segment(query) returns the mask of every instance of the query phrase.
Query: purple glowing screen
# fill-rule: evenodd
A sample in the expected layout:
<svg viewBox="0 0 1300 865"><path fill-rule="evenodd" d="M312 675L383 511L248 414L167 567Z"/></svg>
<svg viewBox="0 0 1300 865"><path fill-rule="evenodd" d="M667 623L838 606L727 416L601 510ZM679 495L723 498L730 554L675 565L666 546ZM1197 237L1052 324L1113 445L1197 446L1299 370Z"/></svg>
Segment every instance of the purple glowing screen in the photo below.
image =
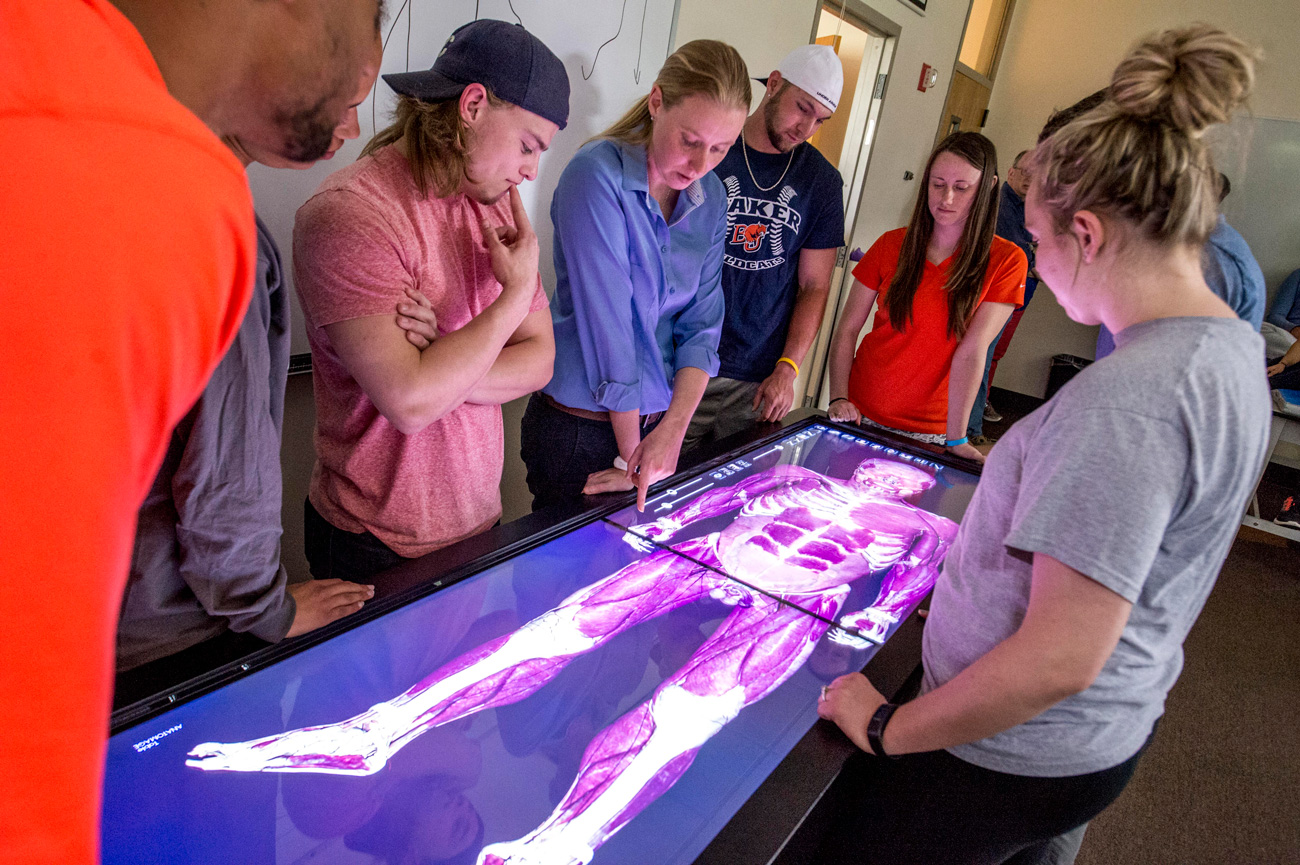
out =
<svg viewBox="0 0 1300 865"><path fill-rule="evenodd" d="M630 508L581 527L110 738L102 824L104 863L513 863L691 863L815 722L821 685L863 666L930 589L975 486L976 477L829 427L813 425L683 480L651 498L643 515Z"/></svg>

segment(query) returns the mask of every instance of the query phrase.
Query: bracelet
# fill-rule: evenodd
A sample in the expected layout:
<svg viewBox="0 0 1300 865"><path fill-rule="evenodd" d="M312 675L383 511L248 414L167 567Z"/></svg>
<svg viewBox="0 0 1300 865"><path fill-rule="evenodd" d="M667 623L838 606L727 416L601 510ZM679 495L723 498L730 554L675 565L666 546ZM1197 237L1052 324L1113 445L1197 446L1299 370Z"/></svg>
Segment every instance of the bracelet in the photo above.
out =
<svg viewBox="0 0 1300 865"><path fill-rule="evenodd" d="M963 436L962 438L955 440L948 440L944 443L946 448L953 448L969 442L969 436Z"/></svg>
<svg viewBox="0 0 1300 865"><path fill-rule="evenodd" d="M885 727L895 711L900 707L896 704L885 702L877 709L870 720L867 727L867 740L873 754L878 757L889 759L898 759L898 757L889 755L884 750L882 738Z"/></svg>
<svg viewBox="0 0 1300 865"><path fill-rule="evenodd" d="M628 463L619 455L615 457L613 465L614 468L622 471L626 471L628 467Z"/></svg>
<svg viewBox="0 0 1300 865"><path fill-rule="evenodd" d="M835 398L829 401L827 408L835 402L840 401L849 401L849 399L845 397L841 397L839 398Z"/></svg>
<svg viewBox="0 0 1300 865"><path fill-rule="evenodd" d="M797 376L801 373L798 365L795 361L788 357L783 356L778 359L777 363L787 363L793 368Z"/></svg>

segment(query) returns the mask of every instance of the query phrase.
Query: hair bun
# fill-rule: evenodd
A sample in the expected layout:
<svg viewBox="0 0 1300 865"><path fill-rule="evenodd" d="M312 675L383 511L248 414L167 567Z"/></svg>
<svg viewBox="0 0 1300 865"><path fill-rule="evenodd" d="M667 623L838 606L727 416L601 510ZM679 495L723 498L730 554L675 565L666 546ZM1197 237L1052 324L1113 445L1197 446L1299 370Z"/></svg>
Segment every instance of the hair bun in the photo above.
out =
<svg viewBox="0 0 1300 865"><path fill-rule="evenodd" d="M1206 24L1195 24L1188 27L1164 31L1143 40L1118 66L1113 75L1109 95L1121 114L1144 119L1165 120L1190 135L1198 135L1211 125L1226 122L1237 107L1244 103L1252 90L1257 52L1235 37Z"/></svg>

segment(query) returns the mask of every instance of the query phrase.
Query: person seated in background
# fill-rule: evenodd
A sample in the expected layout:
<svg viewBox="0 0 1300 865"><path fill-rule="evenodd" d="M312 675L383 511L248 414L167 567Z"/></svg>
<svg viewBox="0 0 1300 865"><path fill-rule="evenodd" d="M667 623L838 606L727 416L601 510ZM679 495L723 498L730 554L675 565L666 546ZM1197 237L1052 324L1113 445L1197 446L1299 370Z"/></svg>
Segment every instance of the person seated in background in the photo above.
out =
<svg viewBox="0 0 1300 865"><path fill-rule="evenodd" d="M569 83L562 63L545 45L519 25L481 18L454 31L430 70L383 76L399 96L394 123L371 139L357 162L330 176L296 214L293 265L313 355L317 458L304 515L306 555L314 577L363 581L382 570L481 532L500 519L503 440L501 404L535 390L551 377L554 346L547 302L537 270L538 246L516 186L536 177L539 157L568 119ZM393 324L393 306L419 315L417 294L427 298L426 312L438 331L432 343Z"/></svg>
<svg viewBox="0 0 1300 865"><path fill-rule="evenodd" d="M740 136L714 170L727 190L728 214L722 283L726 311L719 347L720 373L710 380L688 428L683 447L687 451L706 441L723 438L760 421L779 421L792 408L796 378L823 319L837 248L844 242L843 181L838 171L807 141L836 110L843 84L841 61L828 45L804 45L789 53L768 79L761 103L746 121Z"/></svg>
<svg viewBox="0 0 1300 865"><path fill-rule="evenodd" d="M280 447L289 354L289 304L279 251L268 227L257 216L257 266L251 302L233 343L195 404L173 433L162 467L139 513L133 555L117 631L118 695L150 693L173 682L188 669L213 668L263 646L310 631L359 609L372 594L372 587L336 580L308 580L290 585L280 559L282 489ZM359 136L357 110L376 80L381 59L379 34L376 30L373 56L322 160L331 158L344 143ZM316 163L290 161L231 135L222 139L246 168L255 162L272 167L304 169Z"/></svg>
<svg viewBox="0 0 1300 865"><path fill-rule="evenodd" d="M935 149L927 162L909 226L882 234L853 270L855 280L830 343L830 418L864 423L945 447L953 454L982 462L985 456L967 441L966 428L990 346L1023 297L1028 258L1013 242L994 235L998 185L996 151L992 142L979 133L961 132L947 136ZM877 310L872 327L855 352L856 341L874 305Z"/></svg>
<svg viewBox="0 0 1300 865"><path fill-rule="evenodd" d="M1259 330L1263 321L1267 290L1262 270L1242 235L1227 223L1223 214L1219 212L1214 229L1209 236L1202 255L1202 266L1207 285L1244 320ZM1096 358L1100 359L1114 350L1113 335L1103 326L1098 335ZM1227 176L1219 173L1219 197L1220 207L1232 188Z"/></svg>
<svg viewBox="0 0 1300 865"><path fill-rule="evenodd" d="M579 150L563 170L551 203L557 288L551 302L556 332L555 377L530 399L521 427L521 450L534 509L587 494L636 489L641 507L649 485L674 473L687 427L709 380L719 370L718 347L724 312L721 284L726 223L726 192L713 170L739 135L751 102L751 87L744 61L732 46L713 40L695 40L680 47L665 60L650 91L609 128Z"/></svg>
<svg viewBox="0 0 1300 865"><path fill-rule="evenodd" d="M1023 161L1029 151L1021 151L1016 156L1001 188L995 232L997 236L1012 241L1026 254L1028 265L1023 302L1014 310L999 336L990 348L983 376L967 427L967 435L974 445L988 443L983 434L983 421L999 422L1003 419L987 398L998 363L1005 354L1037 286L1038 280L1034 268L1034 253L1033 242L1024 225L1024 200L1031 179Z"/></svg>
<svg viewBox="0 0 1300 865"><path fill-rule="evenodd" d="M1266 344L1267 370L1270 388L1292 390L1300 390L1300 268L1290 274L1279 287L1262 328ZM1300 491L1294 490L1284 498L1282 510L1274 519L1275 524L1300 529Z"/></svg>
<svg viewBox="0 0 1300 865"><path fill-rule="evenodd" d="M1280 285L1266 318L1261 327L1266 343L1266 356L1271 364L1284 355L1300 337L1300 268L1290 274Z"/></svg>

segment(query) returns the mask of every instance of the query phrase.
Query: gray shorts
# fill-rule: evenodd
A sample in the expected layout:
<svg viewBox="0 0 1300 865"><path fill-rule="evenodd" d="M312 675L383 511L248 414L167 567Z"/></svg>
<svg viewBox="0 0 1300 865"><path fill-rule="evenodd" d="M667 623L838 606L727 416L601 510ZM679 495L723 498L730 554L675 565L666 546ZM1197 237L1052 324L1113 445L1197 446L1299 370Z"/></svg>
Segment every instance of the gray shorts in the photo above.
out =
<svg viewBox="0 0 1300 865"><path fill-rule="evenodd" d="M709 441L724 438L747 428L758 422L759 414L751 408L760 383L744 381L721 377L711 378L687 429L682 448L683 453Z"/></svg>

